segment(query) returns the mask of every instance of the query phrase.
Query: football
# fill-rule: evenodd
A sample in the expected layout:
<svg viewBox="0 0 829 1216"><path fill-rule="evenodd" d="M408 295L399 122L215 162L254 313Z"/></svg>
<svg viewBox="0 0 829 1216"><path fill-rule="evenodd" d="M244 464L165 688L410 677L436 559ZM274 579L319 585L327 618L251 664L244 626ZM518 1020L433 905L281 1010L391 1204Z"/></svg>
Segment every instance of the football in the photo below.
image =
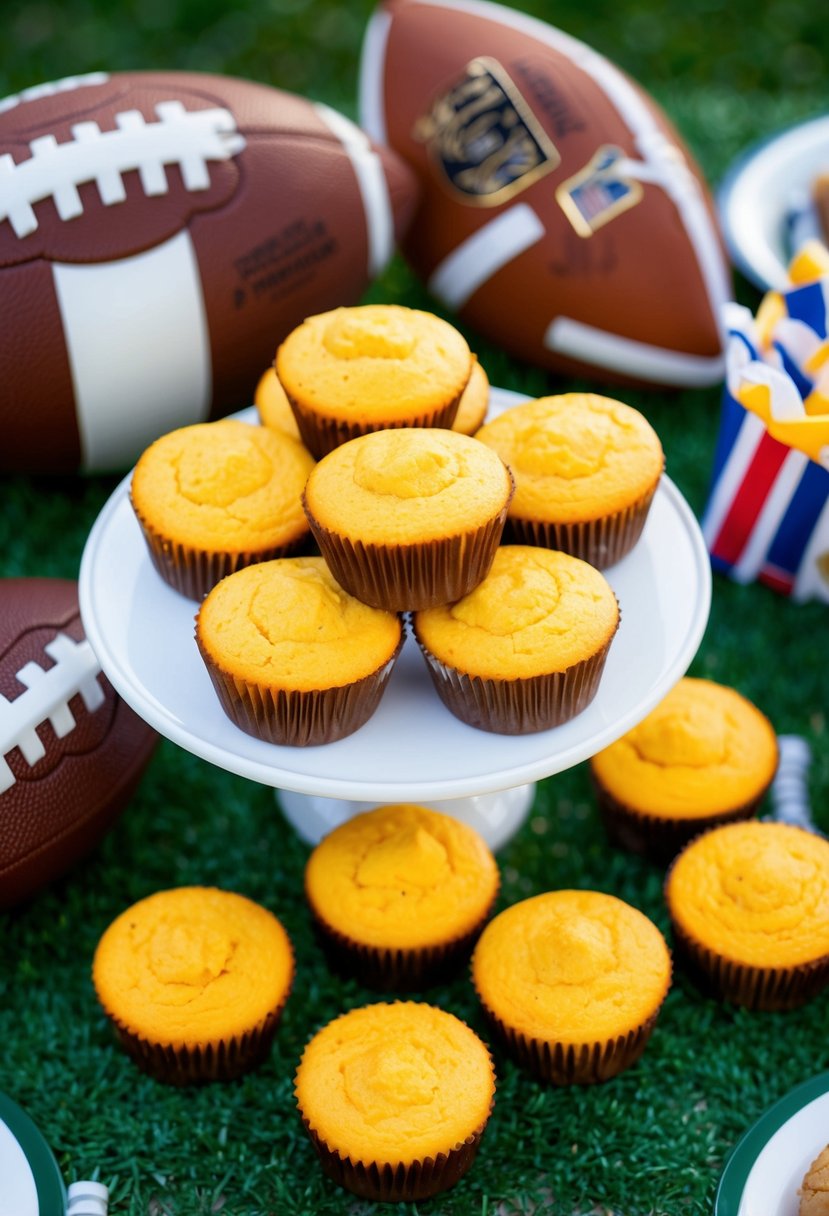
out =
<svg viewBox="0 0 829 1216"><path fill-rule="evenodd" d="M328 107L264 85L215 75L181 72L96 73L36 87L0 103L0 469L30 472L104 471L126 467L161 433L248 405L263 366L269 365L282 338L309 314L355 302L387 262L415 204L413 172L395 154L374 145L352 121Z"/></svg>
<svg viewBox="0 0 829 1216"><path fill-rule="evenodd" d="M131 797L157 743L157 734L119 698L104 676L83 631L76 582L53 579L22 578L0 580L0 908L19 904L72 866L96 844Z"/></svg>
<svg viewBox="0 0 829 1216"><path fill-rule="evenodd" d="M485 0L388 0L372 16L364 38L360 78L360 122L369 135L399 152L416 171L421 186L420 201L402 250L434 296L471 326L521 359L569 374L644 385L692 386L719 382L723 373L722 306L732 291L711 197L699 170L663 112L634 81L596 51L548 24Z"/></svg>

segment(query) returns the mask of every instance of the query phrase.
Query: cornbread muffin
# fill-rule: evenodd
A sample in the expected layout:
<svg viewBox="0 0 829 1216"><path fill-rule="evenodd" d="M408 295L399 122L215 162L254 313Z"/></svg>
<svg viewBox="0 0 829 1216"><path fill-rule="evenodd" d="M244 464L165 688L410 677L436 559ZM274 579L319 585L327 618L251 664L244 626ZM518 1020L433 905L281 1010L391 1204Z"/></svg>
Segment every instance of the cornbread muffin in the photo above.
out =
<svg viewBox="0 0 829 1216"><path fill-rule="evenodd" d="M658 436L640 412L620 402L586 392L541 398L506 411L478 431L477 438L497 451L513 473L517 487L509 512L507 536L517 542L541 545L577 556L602 569L613 565L633 548L641 533L664 467L664 456Z"/></svg>
<svg viewBox="0 0 829 1216"><path fill-rule="evenodd" d="M263 425L286 432L295 438L300 439L297 422L287 397L276 375L275 369L271 367L261 376L254 395L254 402ZM460 400L455 418L451 429L472 436L484 422L489 404L490 387L488 378L482 366L475 359L469 380Z"/></svg>
<svg viewBox="0 0 829 1216"><path fill-rule="evenodd" d="M310 525L322 554L340 584L365 603L395 611L422 608L459 599L485 578L500 540L513 488L512 476L497 454L474 439L445 429L414 427L373 432L344 444L318 462L306 484L303 500Z"/></svg>
<svg viewBox="0 0 829 1216"><path fill-rule="evenodd" d="M543 1080L560 1085L608 1080L640 1058L671 983L671 955L659 929L641 912L613 896L587 890L550 891L511 906L489 923L474 950L472 966L473 982L487 1018L508 1051L518 1063Z"/></svg>
<svg viewBox="0 0 829 1216"><path fill-rule="evenodd" d="M394 804L356 815L329 834L312 852L305 871L305 894L321 939L333 964L372 988L406 990L422 988L450 977L466 961L495 901L499 886L498 868L488 846L474 829L452 817L419 805Z"/></svg>
<svg viewBox="0 0 829 1216"><path fill-rule="evenodd" d="M752 1009L777 1010L800 1006L826 986L829 979L829 840L804 829L776 822L754 820L717 827L692 841L675 860L665 882L665 896L673 927L677 955L701 985L723 999Z"/></svg>
<svg viewBox="0 0 829 1216"><path fill-rule="evenodd" d="M378 304L338 309L308 318L287 337L276 352L275 371L295 414L300 434L309 449L318 459L349 439L386 427L451 427L472 370L473 357L464 338L451 324L429 313L394 305Z"/></svg>
<svg viewBox="0 0 829 1216"><path fill-rule="evenodd" d="M281 559L244 568L220 582L203 602L196 619L196 641L225 713L244 731L272 743L299 746L327 743L349 735L365 723L376 710L403 642L403 623L397 615L369 607L343 591L319 556Z"/></svg>
<svg viewBox="0 0 829 1216"><path fill-rule="evenodd" d="M829 1144L821 1152L811 1165L804 1178L798 1193L800 1197L799 1216L829 1216Z"/></svg>
<svg viewBox="0 0 829 1216"><path fill-rule="evenodd" d="M598 802L611 841L659 862L668 862L690 839L709 827L754 815L775 774L778 756L777 738L771 723L752 703L732 689L703 679L683 678L642 722L592 758L590 767Z"/></svg>
<svg viewBox="0 0 829 1216"><path fill-rule="evenodd" d="M131 480L130 499L145 538L152 562L163 579L182 594L198 601L224 576L251 563L292 554L310 537L301 502L302 490L315 461L299 442L285 434L229 419L181 428L157 439L140 457Z"/></svg>
<svg viewBox="0 0 829 1216"><path fill-rule="evenodd" d="M158 892L126 909L103 933L93 958L94 989L124 1048L141 1068L160 1080L176 1084L233 1079L261 1063L267 1055L294 976L294 956L285 928L270 911L241 895L213 888L185 887Z"/></svg>
<svg viewBox="0 0 829 1216"><path fill-rule="evenodd" d="M295 1094L300 1114L327 1175L353 1193L374 1201L409 1201L425 1199L454 1185L470 1168L493 1105L495 1087L494 1070L489 1052L479 1038L457 1017L427 1004L396 1002L355 1009L331 1021L307 1044L296 1073Z"/></svg>
<svg viewBox="0 0 829 1216"><path fill-rule="evenodd" d="M533 546L505 545L498 549L487 577L461 600L414 613L411 626L426 660L436 690L450 712L473 727L505 734L521 734L548 729L571 719L587 707L597 692L608 651L620 622L619 603L603 575L589 564L566 554Z"/></svg>

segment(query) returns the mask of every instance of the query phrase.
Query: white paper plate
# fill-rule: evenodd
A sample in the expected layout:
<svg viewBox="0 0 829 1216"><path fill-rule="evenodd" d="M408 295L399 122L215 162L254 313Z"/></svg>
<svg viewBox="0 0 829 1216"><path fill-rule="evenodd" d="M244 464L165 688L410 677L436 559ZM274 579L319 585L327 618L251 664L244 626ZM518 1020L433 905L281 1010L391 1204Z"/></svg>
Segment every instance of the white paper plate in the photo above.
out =
<svg viewBox="0 0 829 1216"><path fill-rule="evenodd" d="M350 737L318 748L279 747L254 738L234 726L222 711L193 639L196 605L169 588L153 569L129 502L127 477L112 495L92 529L83 554L79 582L81 612L87 636L113 686L144 720L182 747L227 770L284 790L347 800L392 801L450 799L502 790L540 779L586 759L640 721L685 672L698 648L708 618L711 592L710 562L696 519L672 481L663 477L639 544L606 575L620 601L622 618L595 701L576 719L550 731L518 737L482 733L454 718L438 699L415 641L408 637L378 711L366 725ZM524 398L494 389L491 415ZM254 423L253 409L238 416Z"/></svg>
<svg viewBox="0 0 829 1216"><path fill-rule="evenodd" d="M813 180L819 171L829 171L829 114L790 128L752 147L738 159L726 175L717 195L717 204L725 241L734 264L752 282L761 289L783 290L788 286L787 265L794 250L790 243L788 218L793 208L799 207L808 198Z"/></svg>
<svg viewBox="0 0 829 1216"><path fill-rule="evenodd" d="M15 1102L0 1093L0 1216L62 1216L65 1210L66 1196L62 1179L55 1159L47 1143L30 1117Z"/></svg>
<svg viewBox="0 0 829 1216"><path fill-rule="evenodd" d="M825 1072L796 1087L768 1109L740 1140L727 1161L717 1192L714 1216L798 1216L799 1202L798 1190L810 1165L829 1142L829 1072Z"/></svg>

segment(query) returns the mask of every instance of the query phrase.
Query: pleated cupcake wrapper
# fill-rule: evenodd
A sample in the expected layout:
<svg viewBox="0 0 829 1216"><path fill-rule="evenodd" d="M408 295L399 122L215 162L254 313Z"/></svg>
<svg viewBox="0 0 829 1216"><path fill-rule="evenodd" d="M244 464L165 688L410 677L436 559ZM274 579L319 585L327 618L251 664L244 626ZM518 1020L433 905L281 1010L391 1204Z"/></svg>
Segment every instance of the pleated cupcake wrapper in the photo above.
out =
<svg viewBox="0 0 829 1216"><path fill-rule="evenodd" d="M286 393L297 423L302 441L314 457L318 460L349 440L383 429L397 429L403 427L433 427L450 429L455 419L463 390L454 399L432 410L413 415L404 421L379 422L371 423L332 418L316 413Z"/></svg>
<svg viewBox="0 0 829 1216"><path fill-rule="evenodd" d="M491 1010L478 992L483 1011L496 1037L510 1056L524 1069L540 1080L554 1085L591 1084L609 1080L636 1063L643 1053L660 1011L662 1002L648 1019L625 1034L606 1039L578 1044L572 1044L532 1037L510 1027Z"/></svg>
<svg viewBox="0 0 829 1216"><path fill-rule="evenodd" d="M171 1045L151 1042L131 1031L113 1015L109 1014L120 1043L139 1068L161 1082L180 1086L203 1084L215 1081L230 1081L259 1066L266 1058L270 1051L275 1033L289 994L288 990L278 1008L273 1011L259 1024L243 1034L203 1045Z"/></svg>
<svg viewBox="0 0 829 1216"><path fill-rule="evenodd" d="M233 676L219 668L201 646L197 632L196 639L205 664L224 711L234 724L251 735L274 744L290 746L308 746L325 744L348 736L365 724L377 709L403 644L403 633L392 656L375 672L348 685L316 690L287 690L262 686Z"/></svg>
<svg viewBox="0 0 829 1216"><path fill-rule="evenodd" d="M666 865L694 838L715 827L752 818L756 813L768 788L767 784L754 799L734 809L693 818L672 818L659 816L638 810L620 802L600 783L591 768L591 778L598 806L607 835L611 843L637 855L645 856L657 864Z"/></svg>
<svg viewBox="0 0 829 1216"><path fill-rule="evenodd" d="M402 545L363 543L332 532L317 521L306 507L306 513L322 554L337 581L348 592L366 604L392 611L416 610L455 602L475 588L487 576L503 533L508 503L496 516L468 533L426 542Z"/></svg>
<svg viewBox="0 0 829 1216"><path fill-rule="evenodd" d="M594 520L570 523L553 523L510 516L507 522L506 533L509 542L533 545L561 551L586 561L598 569L605 569L615 564L631 551L640 538L658 485L658 481L648 493L629 507L617 513Z"/></svg>
<svg viewBox="0 0 829 1216"><path fill-rule="evenodd" d="M358 942L330 925L312 909L314 927L332 970L354 978L366 987L383 992L416 992L454 978L469 959L473 948L491 913L497 894L497 890L489 906L473 929L440 945L407 948L377 947Z"/></svg>
<svg viewBox="0 0 829 1216"><path fill-rule="evenodd" d="M291 556L300 552L310 539L307 532L286 543L256 550L206 552L170 539L155 530L132 505L141 528L152 563L163 580L181 594L192 600L201 601L220 580L244 567L268 560Z"/></svg>
<svg viewBox="0 0 829 1216"><path fill-rule="evenodd" d="M758 1011L782 1011L800 1007L819 994L829 983L829 955L804 963L787 967L759 967L727 959L696 940L681 927L671 912L671 917L677 958L702 990L732 1004Z"/></svg>
<svg viewBox="0 0 829 1216"><path fill-rule="evenodd" d="M598 690L612 638L594 655L560 672L510 680L502 680L468 675L438 660L419 639L413 621L413 629L427 664L437 694L451 713L470 726L500 734L524 734L550 729L576 717L592 702Z"/></svg>

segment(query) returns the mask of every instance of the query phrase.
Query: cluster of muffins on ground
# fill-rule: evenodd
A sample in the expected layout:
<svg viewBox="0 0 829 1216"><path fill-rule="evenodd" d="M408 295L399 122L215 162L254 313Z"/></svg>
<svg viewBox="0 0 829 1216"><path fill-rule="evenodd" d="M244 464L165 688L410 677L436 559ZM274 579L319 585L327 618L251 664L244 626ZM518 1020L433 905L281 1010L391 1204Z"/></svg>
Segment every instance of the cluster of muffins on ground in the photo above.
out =
<svg viewBox="0 0 829 1216"><path fill-rule="evenodd" d="M256 395L263 427L229 420L186 427L160 438L141 456L131 481L130 498L156 569L173 588L200 603L196 641L225 712L240 728L274 743L299 746L330 742L358 730L376 710L404 640L406 613L439 697L456 717L479 728L508 734L549 729L583 711L595 695L620 618L619 606L602 570L623 558L638 541L665 464L659 439L641 414L620 402L585 393L550 397L513 408L486 424L488 381L460 332L433 314L391 305L369 305L312 316L286 337ZM304 555L313 540L321 556Z"/></svg>
<svg viewBox="0 0 829 1216"><path fill-rule="evenodd" d="M605 1082L640 1060L674 978L671 952L659 928L642 912L612 895L594 890L551 890L513 904L492 917L500 887L498 864L474 829L430 808L400 803L357 815L332 832L312 852L305 867L305 901L330 968L397 999L341 1013L311 1037L298 1064L294 1085L298 1111L327 1176L357 1194L373 1200L420 1200L452 1186L471 1166L495 1100L496 1076L490 1051L476 1032L452 1013L408 996L454 978L467 966L491 1040L532 1077L557 1085ZM119 916L101 938L92 968L96 992L123 1045L138 1065L160 1080L179 1084L232 1079L261 1063L269 1048L294 979L294 954L286 933L274 915L240 895L204 888L184 888L151 895ZM751 1010L790 1009L814 997L829 981L829 840L803 829L769 821L740 818L692 833L668 869L663 892L677 961L706 992ZM674 779L683 764L674 756Z"/></svg>

